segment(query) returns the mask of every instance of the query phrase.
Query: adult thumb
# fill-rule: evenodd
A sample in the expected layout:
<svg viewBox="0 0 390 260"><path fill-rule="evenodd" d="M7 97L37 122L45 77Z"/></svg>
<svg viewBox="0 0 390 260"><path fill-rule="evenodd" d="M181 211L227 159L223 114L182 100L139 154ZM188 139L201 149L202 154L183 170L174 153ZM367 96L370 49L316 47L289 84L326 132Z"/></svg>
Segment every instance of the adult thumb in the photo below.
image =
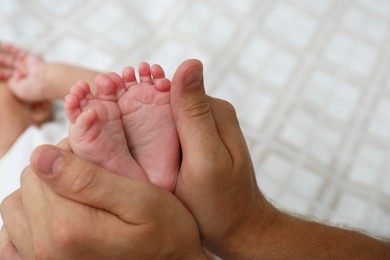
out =
<svg viewBox="0 0 390 260"><path fill-rule="evenodd" d="M198 152L208 150L210 153L209 147L211 143L215 144L215 141L221 142L211 111L209 102L205 91L203 77L203 66L201 62L195 59L191 59L183 62L177 69L172 80L171 91L171 103L172 111L183 151L184 156L192 151Z"/></svg>
<svg viewBox="0 0 390 260"><path fill-rule="evenodd" d="M151 184L119 175L100 167L58 147L49 145L44 145L39 147L33 152L31 160L31 166L35 174L52 190L59 195L63 197L91 207L103 210L117 216L124 221L129 223L136 224L148 217L148 213L154 209L156 198L165 197L160 193L164 191Z"/></svg>

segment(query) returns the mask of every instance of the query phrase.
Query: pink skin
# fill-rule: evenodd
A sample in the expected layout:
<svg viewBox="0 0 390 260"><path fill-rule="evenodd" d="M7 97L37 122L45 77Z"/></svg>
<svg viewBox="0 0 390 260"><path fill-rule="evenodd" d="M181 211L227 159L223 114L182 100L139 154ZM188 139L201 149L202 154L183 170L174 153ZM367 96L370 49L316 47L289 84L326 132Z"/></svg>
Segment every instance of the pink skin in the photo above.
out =
<svg viewBox="0 0 390 260"><path fill-rule="evenodd" d="M66 112L71 124L69 139L73 150L77 154L103 167L123 175L143 180L148 180L164 189L173 192L176 184L180 158L180 148L179 141L171 112L170 101L170 81L166 79L162 68L157 65L151 67L146 63L141 63L139 67L140 82L137 81L133 67L123 69L123 79L114 73L102 74L96 77L96 95L91 94L89 86L86 82L81 82L72 87L70 95L66 97L65 104Z"/></svg>
<svg viewBox="0 0 390 260"><path fill-rule="evenodd" d="M0 80L7 81L8 86L15 95L22 100L30 102L42 100L43 92L42 86L43 86L45 63L41 58L27 51L18 48L10 44L4 43L0 43Z"/></svg>
<svg viewBox="0 0 390 260"><path fill-rule="evenodd" d="M101 74L96 77L96 93L94 96L90 90L90 86L85 82L79 82L71 88L70 93L65 99L65 111L71 123L69 138L70 144L74 153L105 168L122 175L142 180L148 180L145 174L132 157L126 145L126 139L121 119L121 114L117 104L117 97L124 93L124 86L115 84L121 82L121 78L113 72L106 74Z"/></svg>
<svg viewBox="0 0 390 260"><path fill-rule="evenodd" d="M180 160L180 146L176 128L171 111L170 100L170 81L166 79L163 69L158 64L151 67L146 63L141 63L139 67L139 72L140 82L137 81L135 74L134 69L130 67L123 70L122 75L127 90L125 94L119 98L118 104L122 114L122 120L124 127L129 148L132 155L146 173L151 182L169 191L173 192L176 184Z"/></svg>

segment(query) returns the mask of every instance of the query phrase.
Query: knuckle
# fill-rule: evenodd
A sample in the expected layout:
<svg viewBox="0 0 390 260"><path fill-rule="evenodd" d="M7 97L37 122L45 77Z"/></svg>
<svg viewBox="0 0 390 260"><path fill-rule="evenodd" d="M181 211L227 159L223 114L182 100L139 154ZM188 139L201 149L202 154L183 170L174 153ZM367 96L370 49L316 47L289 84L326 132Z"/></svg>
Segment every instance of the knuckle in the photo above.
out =
<svg viewBox="0 0 390 260"><path fill-rule="evenodd" d="M92 166L91 168L89 164L79 164L80 167L77 168L77 171L71 171L75 174L65 174L70 172L65 170L64 174L60 174L62 176L70 176L67 180L65 184L70 194L77 195L86 192L92 188L93 188L95 179L97 175L97 169L93 167Z"/></svg>
<svg viewBox="0 0 390 260"><path fill-rule="evenodd" d="M186 107L186 111L189 117L193 118L197 118L205 116L209 114L210 110L210 106L207 100L205 99L197 99L195 100L190 100L192 101L188 103Z"/></svg>
<svg viewBox="0 0 390 260"><path fill-rule="evenodd" d="M4 214L5 210L8 208L11 203L11 198L9 197L13 195L10 195L5 198L3 200L0 204L0 211L1 215Z"/></svg>
<svg viewBox="0 0 390 260"><path fill-rule="evenodd" d="M27 183L29 178L30 178L32 169L31 170L31 166L26 166L28 167L25 167L20 177L20 180L21 186L24 186L25 183Z"/></svg>
<svg viewBox="0 0 390 260"><path fill-rule="evenodd" d="M223 115L224 120L233 121L235 122L238 121L236 111L233 105L229 102L225 100L216 98L209 97L212 105L211 111L212 109L213 115L218 114L219 116Z"/></svg>
<svg viewBox="0 0 390 260"><path fill-rule="evenodd" d="M15 192L6 197L0 204L0 214L2 215L6 213L7 212L12 211L15 207L15 203L18 198L19 198L18 196L19 194Z"/></svg>
<svg viewBox="0 0 390 260"><path fill-rule="evenodd" d="M202 161L203 168L203 172L208 173L208 175L213 176L211 175L217 176L222 174L223 175L227 172L231 170L231 159L226 152L226 150L217 150L213 152L209 151L205 160Z"/></svg>
<svg viewBox="0 0 390 260"><path fill-rule="evenodd" d="M68 222L62 219L54 218L56 219L51 219L49 226L49 235L50 241L55 250L61 252L65 250L73 248L77 243L78 240L79 242L80 236L76 233L75 229L70 228L71 226Z"/></svg>
<svg viewBox="0 0 390 260"><path fill-rule="evenodd" d="M237 116L236 110L235 109L233 105L229 102L224 100L220 100L221 107L223 107L223 108L226 112L226 113L229 117L236 118Z"/></svg>

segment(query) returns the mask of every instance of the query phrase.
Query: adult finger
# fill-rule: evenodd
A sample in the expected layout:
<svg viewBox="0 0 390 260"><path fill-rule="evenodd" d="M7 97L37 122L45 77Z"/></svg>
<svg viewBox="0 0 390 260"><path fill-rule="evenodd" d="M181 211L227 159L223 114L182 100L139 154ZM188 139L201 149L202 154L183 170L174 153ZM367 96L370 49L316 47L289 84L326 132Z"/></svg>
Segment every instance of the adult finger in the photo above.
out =
<svg viewBox="0 0 390 260"><path fill-rule="evenodd" d="M151 184L115 174L94 164L84 160L73 154L54 146L44 145L36 149L32 154L31 163L35 173L52 190L61 196L89 206L104 210L117 216L124 221L133 224L142 224L150 213L152 218L156 213L154 208L155 202L167 195L161 195L166 192Z"/></svg>
<svg viewBox="0 0 390 260"><path fill-rule="evenodd" d="M219 136L211 110L208 98L205 93L203 82L203 66L201 62L197 60L187 60L179 66L174 75L171 88L171 103L172 111L182 148L186 152L183 156L183 161L188 161L185 163L191 165L199 161L199 157L214 158L218 161L221 156L226 156L226 150ZM188 167L194 170L196 168Z"/></svg>
<svg viewBox="0 0 390 260"><path fill-rule="evenodd" d="M11 241L6 230L4 226L3 226L0 231L0 250L1 254L0 256L0 260L12 260L10 259L20 260L22 259L16 248Z"/></svg>
<svg viewBox="0 0 390 260"><path fill-rule="evenodd" d="M4 221L4 226L10 239L17 250L22 256L32 256L32 238L29 225L27 221L22 199L22 195L19 189L6 198L3 201L1 205L1 214Z"/></svg>
<svg viewBox="0 0 390 260"><path fill-rule="evenodd" d="M208 98L213 116L216 126L218 132L224 145L228 151L234 164L236 164L236 159L241 159L243 155L247 154L249 153L244 136L241 130L237 116L234 107L230 103L226 101L221 99L215 98L209 96Z"/></svg>
<svg viewBox="0 0 390 260"><path fill-rule="evenodd" d="M191 139L187 139L183 140L182 145L192 145L190 143L204 143L210 138L218 138L216 129L213 117L211 113L210 106L204 89L203 80L203 66L201 62L197 60L187 60L178 67L173 77L171 91L171 102L173 115L176 122L179 133L191 136Z"/></svg>
<svg viewBox="0 0 390 260"><path fill-rule="evenodd" d="M80 252L85 252L90 246L95 249L93 255L102 253L106 250L101 244L115 246L116 236L122 237L129 233L129 228L124 223L115 216L110 214L106 211L96 209L63 197L54 192L44 185L34 172L30 170L23 173L21 179L21 187L26 215L32 235L33 247L34 254L44 258L57 259L64 254L70 259L78 259Z"/></svg>

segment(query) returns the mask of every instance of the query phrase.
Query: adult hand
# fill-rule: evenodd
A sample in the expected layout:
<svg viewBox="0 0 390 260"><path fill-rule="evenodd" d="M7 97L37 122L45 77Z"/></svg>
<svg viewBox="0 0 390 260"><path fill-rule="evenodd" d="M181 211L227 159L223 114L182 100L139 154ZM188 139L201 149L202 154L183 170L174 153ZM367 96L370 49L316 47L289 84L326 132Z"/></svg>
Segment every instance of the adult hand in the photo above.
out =
<svg viewBox="0 0 390 260"><path fill-rule="evenodd" d="M11 91L19 98L24 101L28 102L41 101L44 95L44 87L45 65L44 61L39 57L27 51L18 48L10 44L1 42L0 45L0 80L8 81L6 82Z"/></svg>
<svg viewBox="0 0 390 260"><path fill-rule="evenodd" d="M357 259L390 259L390 243L373 238L358 232L336 228L299 218L280 212L267 202L258 189L252 164L245 141L241 132L233 107L226 102L206 96L203 85L202 64L195 60L188 60L180 66L174 76L171 89L171 102L173 113L182 147L183 159L176 190L176 194L193 214L198 223L201 235L205 240L205 245L213 252L225 259L278 259L282 258L305 259Z"/></svg>
<svg viewBox="0 0 390 260"><path fill-rule="evenodd" d="M237 251L253 250L254 237L266 230L269 224L277 217L278 213L264 198L258 188L255 178L252 162L233 107L227 102L206 96L203 84L202 64L196 60L188 60L179 66L172 81L171 92L171 105L182 148L183 158L175 195L190 209L198 223L201 235L205 240L205 244L210 250L223 258L240 258Z"/></svg>
<svg viewBox="0 0 390 260"><path fill-rule="evenodd" d="M21 189L4 200L1 206L1 213L10 239L23 259L177 259L201 259L206 256L202 250L197 225L191 214L173 195L151 184L117 175L81 159L66 149L46 145L40 147L33 153L31 166L26 168L21 179Z"/></svg>

